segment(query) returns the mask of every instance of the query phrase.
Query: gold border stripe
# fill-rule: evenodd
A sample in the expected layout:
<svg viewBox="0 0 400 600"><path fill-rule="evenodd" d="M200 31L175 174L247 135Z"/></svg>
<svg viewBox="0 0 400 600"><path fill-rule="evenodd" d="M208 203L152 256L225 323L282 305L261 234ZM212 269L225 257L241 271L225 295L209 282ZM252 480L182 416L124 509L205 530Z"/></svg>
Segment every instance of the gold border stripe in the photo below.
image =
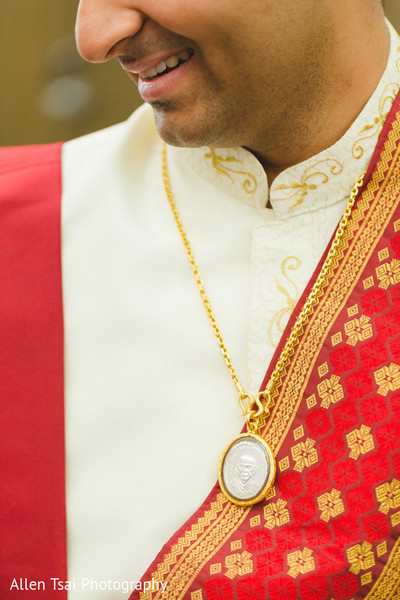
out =
<svg viewBox="0 0 400 600"><path fill-rule="evenodd" d="M366 597L366 600L387 600L400 598L400 539L398 539L382 572L378 579L371 590Z"/></svg>

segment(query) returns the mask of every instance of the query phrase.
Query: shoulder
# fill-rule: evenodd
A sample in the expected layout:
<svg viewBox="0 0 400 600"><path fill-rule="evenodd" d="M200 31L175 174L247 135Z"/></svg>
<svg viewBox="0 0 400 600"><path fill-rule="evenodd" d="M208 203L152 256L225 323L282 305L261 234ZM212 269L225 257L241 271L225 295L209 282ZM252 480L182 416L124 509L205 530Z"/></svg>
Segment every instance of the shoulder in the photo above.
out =
<svg viewBox="0 0 400 600"><path fill-rule="evenodd" d="M2 202L12 199L17 200L29 195L37 196L39 190L59 189L61 185L61 155L62 143L31 146L24 146L0 148L0 198Z"/></svg>
<svg viewBox="0 0 400 600"><path fill-rule="evenodd" d="M6 176L16 172L29 171L33 171L47 166L51 167L60 163L61 147L62 143L49 144L26 146L6 147L0 148L0 176Z"/></svg>
<svg viewBox="0 0 400 600"><path fill-rule="evenodd" d="M160 142L155 126L152 109L147 105L142 105L125 121L99 131L72 140L63 145L62 158L64 179L68 179L72 173L74 177L81 174L87 179L96 173L98 179L102 179L103 169L112 166L119 171L121 175L128 170L138 168L142 169L148 160L154 149Z"/></svg>

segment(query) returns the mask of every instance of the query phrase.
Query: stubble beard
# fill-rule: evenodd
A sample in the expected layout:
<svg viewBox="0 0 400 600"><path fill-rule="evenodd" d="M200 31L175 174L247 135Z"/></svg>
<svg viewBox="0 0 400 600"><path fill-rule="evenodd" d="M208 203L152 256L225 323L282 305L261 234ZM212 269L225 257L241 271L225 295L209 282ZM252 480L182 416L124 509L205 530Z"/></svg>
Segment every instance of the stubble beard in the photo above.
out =
<svg viewBox="0 0 400 600"><path fill-rule="evenodd" d="M237 99L235 94L219 94L220 89L212 89L205 100L196 99L197 108L186 112L184 106L169 100L151 102L157 129L160 136L168 144L179 147L222 147L245 146L249 125L243 125L250 121L244 107L237 108Z"/></svg>

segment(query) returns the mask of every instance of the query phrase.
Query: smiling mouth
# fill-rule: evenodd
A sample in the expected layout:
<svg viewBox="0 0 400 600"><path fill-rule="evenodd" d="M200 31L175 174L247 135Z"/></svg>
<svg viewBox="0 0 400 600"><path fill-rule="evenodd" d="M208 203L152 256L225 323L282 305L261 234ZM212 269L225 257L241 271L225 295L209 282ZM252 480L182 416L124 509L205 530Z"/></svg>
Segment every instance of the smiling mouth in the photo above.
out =
<svg viewBox="0 0 400 600"><path fill-rule="evenodd" d="M176 69L189 60L193 56L194 52L192 49L185 49L177 54L169 57L155 66L148 69L140 73L140 77L145 80L153 80L158 78Z"/></svg>

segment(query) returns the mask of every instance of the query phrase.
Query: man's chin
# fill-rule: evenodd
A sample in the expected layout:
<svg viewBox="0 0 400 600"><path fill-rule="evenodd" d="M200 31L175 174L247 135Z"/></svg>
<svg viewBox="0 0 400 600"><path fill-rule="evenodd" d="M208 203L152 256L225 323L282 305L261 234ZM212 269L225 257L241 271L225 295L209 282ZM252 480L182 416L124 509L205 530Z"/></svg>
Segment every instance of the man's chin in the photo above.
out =
<svg viewBox="0 0 400 600"><path fill-rule="evenodd" d="M156 127L159 135L167 144L178 147L186 147L190 148L208 146L213 144L212 136L209 130L209 124L198 118L185 115L180 111L176 109L166 108L164 103L152 103Z"/></svg>

